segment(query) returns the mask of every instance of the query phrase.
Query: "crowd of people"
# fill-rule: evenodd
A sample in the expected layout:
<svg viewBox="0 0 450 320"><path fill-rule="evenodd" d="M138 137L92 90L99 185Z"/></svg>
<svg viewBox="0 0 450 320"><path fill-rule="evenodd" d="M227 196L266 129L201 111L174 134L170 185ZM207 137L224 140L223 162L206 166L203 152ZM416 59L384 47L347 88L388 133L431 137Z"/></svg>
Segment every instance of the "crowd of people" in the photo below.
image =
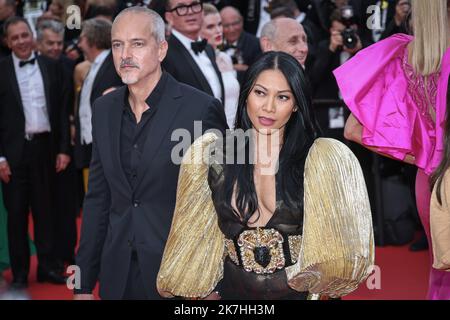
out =
<svg viewBox="0 0 450 320"><path fill-rule="evenodd" d="M15 290L27 289L30 264L29 211L33 216L34 238L38 260L37 281L66 284L65 268L76 263L82 270L81 288L74 290L77 299L91 299L94 286L100 280L100 296L105 299L154 299L176 295L201 298L304 299L312 292L337 298L355 289L355 284L362 281L373 258L373 232L370 204L374 208L371 151L417 166L416 193L420 218L436 260L430 276L429 299L450 299L447 246L442 239L449 231L430 232L430 175L437 184L437 200L431 203L443 212L439 221L445 220L447 169L445 114L449 63L448 0L438 0L433 6L421 7L418 0L162 0L140 1L104 0L53 0L41 3L42 15L35 19L27 15L28 1L0 0L0 96L0 175L4 209L0 205L0 270L11 268L13 280L9 287ZM259 175L260 163L246 166L212 166L197 177L199 169L173 163L171 150L177 145L171 138L172 131L181 127L191 134L191 154L195 154L199 135L215 146L214 138L205 131L215 129L234 141L233 131L271 129L282 133L273 154L280 166L278 174ZM294 258L300 253L294 244L301 238L306 251L313 239L314 222L306 208L319 208L327 194L306 200L306 194L319 192L312 184L332 184L334 188L328 192L340 206L323 213L324 219L348 228L322 244L330 257L343 253L339 290L332 286L325 256ZM248 261L238 239L263 236L258 232L270 230L288 244L278 248L254 244L254 261ZM322 285L306 287L301 281L307 271L295 269L299 262L322 265ZM184 227L188 218L202 215L195 206L202 193L202 204L216 212ZM205 273L187 272L173 261L185 259L194 266L211 265ZM201 255L200 233L218 250L206 257ZM82 23L78 30L69 24L72 5L78 6ZM278 272L268 267L267 254L284 261ZM78 254L74 254L78 238L76 220L82 211L82 228ZM350 145L352 140L368 149L352 146L359 163L348 148L335 139ZM326 179L339 173L354 177L352 181ZM314 152L323 161L321 171L311 164ZM259 149L263 139L257 134L250 146ZM318 169L325 180L305 176ZM357 265L349 262L355 254L363 258ZM195 120L203 124L199 133L194 125ZM184 189L179 187L183 180L191 181ZM218 225L216 229L204 230L205 225ZM345 158L337 167L332 159ZM177 285L170 282L169 275L177 278ZM191 285L202 283L203 290ZM245 158L251 157L246 145ZM201 274L208 282L195 278ZM341 247L332 247L334 239Z"/></svg>

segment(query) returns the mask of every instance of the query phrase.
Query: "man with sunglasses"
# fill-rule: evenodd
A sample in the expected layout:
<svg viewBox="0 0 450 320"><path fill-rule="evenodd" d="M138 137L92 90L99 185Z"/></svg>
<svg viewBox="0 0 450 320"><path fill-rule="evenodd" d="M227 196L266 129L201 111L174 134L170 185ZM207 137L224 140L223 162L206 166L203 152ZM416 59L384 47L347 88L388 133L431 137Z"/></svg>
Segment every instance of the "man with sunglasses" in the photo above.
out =
<svg viewBox="0 0 450 320"><path fill-rule="evenodd" d="M224 103L224 89L221 74L217 66L214 50L209 44L208 46L206 39L202 40L199 36L203 20L203 3L199 0L167 0L165 18L171 27L172 31L171 35L168 41L169 47L167 55L163 63L163 68L179 81L192 86L220 100Z"/></svg>

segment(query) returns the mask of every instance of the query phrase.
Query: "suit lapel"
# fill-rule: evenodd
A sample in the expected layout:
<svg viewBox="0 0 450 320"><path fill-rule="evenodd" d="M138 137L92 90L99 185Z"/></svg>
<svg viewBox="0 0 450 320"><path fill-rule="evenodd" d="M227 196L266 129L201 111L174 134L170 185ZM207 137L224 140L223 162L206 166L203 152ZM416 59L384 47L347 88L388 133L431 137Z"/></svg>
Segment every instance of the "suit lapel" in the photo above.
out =
<svg viewBox="0 0 450 320"><path fill-rule="evenodd" d="M131 187L125 175L121 161L120 146L120 140L121 126L123 110L123 106L127 87L124 86L116 90L120 91L116 98L116 102L114 106L111 106L109 115L110 117L110 124L111 150L114 167L118 170L120 176L120 180L124 181L129 191L131 192Z"/></svg>
<svg viewBox="0 0 450 320"><path fill-rule="evenodd" d="M207 80L187 49L183 45L174 35L171 35L170 40L172 45L177 48L177 51L181 53L183 57L179 63L183 63L183 61L187 61L189 65L193 72L193 74L201 86L203 91L213 96L213 92Z"/></svg>
<svg viewBox="0 0 450 320"><path fill-rule="evenodd" d="M37 56L37 60L40 70L42 77L44 89L45 93L46 101L47 112L49 116L49 118L52 113L51 111L50 94L50 86L49 71L46 64L43 62L40 56Z"/></svg>
<svg viewBox="0 0 450 320"><path fill-rule="evenodd" d="M13 93L17 101L17 102L21 109L22 113L24 112L20 91L16 74L13 61L12 56L8 56L9 61L8 66L9 70L7 70L6 74L11 74L11 85Z"/></svg>
<svg viewBox="0 0 450 320"><path fill-rule="evenodd" d="M136 185L136 189L138 188L145 174L152 166L153 159L157 154L164 137L168 135L173 122L178 114L178 111L181 106L181 91L177 82L169 75L165 87L165 91L162 95L161 99L159 103L157 112L154 115L154 119L152 119L152 124L148 133L144 147L142 157L137 170L138 179Z"/></svg>
<svg viewBox="0 0 450 320"><path fill-rule="evenodd" d="M221 100L223 105L225 105L225 101L224 86L223 81L220 70L218 68L215 57L214 50L213 48L208 45L207 46L205 50L212 64L220 83L221 89L221 95L222 99Z"/></svg>

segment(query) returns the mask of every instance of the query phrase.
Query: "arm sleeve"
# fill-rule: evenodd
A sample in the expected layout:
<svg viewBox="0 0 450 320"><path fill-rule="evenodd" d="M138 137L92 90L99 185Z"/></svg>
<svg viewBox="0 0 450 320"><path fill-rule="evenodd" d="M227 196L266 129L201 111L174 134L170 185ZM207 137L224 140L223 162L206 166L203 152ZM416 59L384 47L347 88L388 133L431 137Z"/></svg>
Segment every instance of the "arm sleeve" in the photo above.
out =
<svg viewBox="0 0 450 320"><path fill-rule="evenodd" d="M165 248L157 280L157 287L160 294L166 297L175 296L190 297L205 297L211 293L223 276L224 237L218 226L218 220L211 197L211 192L207 181L209 166L202 161L205 148L209 147L216 138L215 134L207 133L193 143L184 157L181 165L177 191L176 205L171 228Z"/></svg>
<svg viewBox="0 0 450 320"><path fill-rule="evenodd" d="M368 275L374 262L374 243L371 210L364 178L358 161L351 151L343 144L337 140L320 138L316 140L310 150L305 164L304 183L304 216L302 244L298 260L296 264L286 269L288 284L297 291L308 291L313 294L326 295L332 297L337 297L353 292Z"/></svg>
<svg viewBox="0 0 450 320"><path fill-rule="evenodd" d="M95 102L93 108L92 121L93 135L92 156L89 171L88 190L84 200L83 211L83 222L81 231L80 246L77 253L76 262L80 268L81 276L81 288L76 290L75 293L91 293L97 282L100 268L101 256L109 222L109 209L111 202L110 189L104 174L102 163L99 155L96 134L96 104Z"/></svg>
<svg viewBox="0 0 450 320"><path fill-rule="evenodd" d="M431 200L430 213L430 225L432 241L433 257L433 268L440 270L450 271L450 171L447 171L444 176L442 181L440 190L442 205L437 202L436 193L436 188L433 192Z"/></svg>

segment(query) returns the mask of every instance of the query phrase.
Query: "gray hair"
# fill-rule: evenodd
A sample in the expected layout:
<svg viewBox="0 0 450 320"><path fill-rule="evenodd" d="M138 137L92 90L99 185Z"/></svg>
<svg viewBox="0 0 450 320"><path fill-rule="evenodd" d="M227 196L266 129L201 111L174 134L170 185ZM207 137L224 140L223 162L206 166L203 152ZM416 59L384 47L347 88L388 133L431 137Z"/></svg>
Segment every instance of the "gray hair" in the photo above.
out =
<svg viewBox="0 0 450 320"><path fill-rule="evenodd" d="M123 10L118 14L114 20L113 24L123 15L130 13L135 13L144 14L148 16L151 20L152 29L151 33L158 43L165 41L165 25L164 21L158 13L152 10L145 7L137 6L133 6Z"/></svg>
<svg viewBox="0 0 450 320"><path fill-rule="evenodd" d="M266 37L271 40L271 41L275 39L277 28L275 20L271 20L264 25L261 31L261 36L259 37Z"/></svg>
<svg viewBox="0 0 450 320"><path fill-rule="evenodd" d="M36 32L37 36L37 41L40 42L43 40L45 30L49 30L63 37L64 37L64 26L61 22L47 19L40 22L39 21Z"/></svg>
<svg viewBox="0 0 450 320"><path fill-rule="evenodd" d="M94 18L90 19L84 21L82 27L82 32L90 46L95 46L99 49L111 49L111 30L112 26L111 22L110 22L105 19Z"/></svg>

